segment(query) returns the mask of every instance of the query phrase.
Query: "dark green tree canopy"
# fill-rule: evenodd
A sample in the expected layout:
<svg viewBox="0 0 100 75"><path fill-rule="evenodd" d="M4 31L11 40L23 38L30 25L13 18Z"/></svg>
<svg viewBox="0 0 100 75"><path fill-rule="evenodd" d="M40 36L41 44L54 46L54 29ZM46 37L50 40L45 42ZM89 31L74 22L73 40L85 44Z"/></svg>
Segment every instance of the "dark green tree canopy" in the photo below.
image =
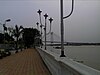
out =
<svg viewBox="0 0 100 75"><path fill-rule="evenodd" d="M34 44L34 40L36 36L40 36L39 31L37 29L29 28L24 28L23 31L23 38L25 45L25 46L29 47Z"/></svg>
<svg viewBox="0 0 100 75"><path fill-rule="evenodd" d="M18 27L18 25L15 25L15 29L13 30L13 34L17 39L17 41L19 37L22 32L23 28L22 26Z"/></svg>
<svg viewBox="0 0 100 75"><path fill-rule="evenodd" d="M0 44L3 43L4 38L4 34L0 33Z"/></svg>
<svg viewBox="0 0 100 75"><path fill-rule="evenodd" d="M11 37L13 36L11 36L7 33L5 33L5 40L9 42L12 41L14 41L14 38Z"/></svg>
<svg viewBox="0 0 100 75"><path fill-rule="evenodd" d="M5 33L5 38L6 42L5 43L12 41L14 41L14 37L13 39L8 33ZM0 44L3 43L4 43L4 34L0 33Z"/></svg>

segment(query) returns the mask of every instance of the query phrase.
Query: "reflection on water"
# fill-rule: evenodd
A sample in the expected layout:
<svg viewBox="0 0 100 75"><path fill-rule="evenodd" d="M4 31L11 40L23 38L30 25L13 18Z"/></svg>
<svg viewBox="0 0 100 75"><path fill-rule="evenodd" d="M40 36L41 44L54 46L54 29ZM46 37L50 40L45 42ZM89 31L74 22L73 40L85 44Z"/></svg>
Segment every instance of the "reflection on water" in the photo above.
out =
<svg viewBox="0 0 100 75"><path fill-rule="evenodd" d="M76 61L84 64L89 66L98 70L100 70L100 46L65 46L65 50L64 48L65 52L66 56L67 56ZM49 50L51 50L56 53L60 55L60 49L56 49L52 47L48 47Z"/></svg>

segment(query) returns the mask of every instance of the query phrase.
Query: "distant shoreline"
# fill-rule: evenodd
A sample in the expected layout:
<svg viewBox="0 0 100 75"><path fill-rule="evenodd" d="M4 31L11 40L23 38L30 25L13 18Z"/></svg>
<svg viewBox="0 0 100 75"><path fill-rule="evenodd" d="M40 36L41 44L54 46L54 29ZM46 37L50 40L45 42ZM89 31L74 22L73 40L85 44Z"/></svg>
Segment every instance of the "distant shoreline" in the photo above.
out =
<svg viewBox="0 0 100 75"><path fill-rule="evenodd" d="M69 43L69 41L66 45L65 43L64 46L100 46L100 43ZM48 46L52 46L50 45L56 46L60 46L62 44L48 44Z"/></svg>

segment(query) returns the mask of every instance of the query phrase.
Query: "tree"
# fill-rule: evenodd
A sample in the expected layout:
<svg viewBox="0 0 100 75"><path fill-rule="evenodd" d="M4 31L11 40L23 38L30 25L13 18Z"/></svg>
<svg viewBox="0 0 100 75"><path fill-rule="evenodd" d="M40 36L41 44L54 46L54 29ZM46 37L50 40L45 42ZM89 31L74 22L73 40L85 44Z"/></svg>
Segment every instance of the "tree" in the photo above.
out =
<svg viewBox="0 0 100 75"><path fill-rule="evenodd" d="M4 34L0 33L0 44L2 44L4 39Z"/></svg>
<svg viewBox="0 0 100 75"><path fill-rule="evenodd" d="M4 42L7 43L12 43L13 40L14 42L14 38L11 37L13 36L11 36L7 33L5 33L5 41L4 38L4 34L0 33L0 44L3 44Z"/></svg>
<svg viewBox="0 0 100 75"><path fill-rule="evenodd" d="M5 34L6 34L5 38L8 40L10 40L7 42L12 43L14 44L13 31L13 27L9 27L8 26L7 31Z"/></svg>
<svg viewBox="0 0 100 75"><path fill-rule="evenodd" d="M6 29L8 29L8 33L11 37L13 32L13 27L9 27Z"/></svg>
<svg viewBox="0 0 100 75"><path fill-rule="evenodd" d="M14 38L7 33L5 33L5 43L10 43L8 44L12 43L13 40L14 42Z"/></svg>
<svg viewBox="0 0 100 75"><path fill-rule="evenodd" d="M39 31L37 29L29 28L24 28L23 33L23 39L26 47L29 47L34 44L34 40L36 36L40 36Z"/></svg>
<svg viewBox="0 0 100 75"><path fill-rule="evenodd" d="M16 40L16 50L18 47L18 42L19 38L23 31L23 26L18 27L18 25L15 25L15 29L13 31L13 36L15 36Z"/></svg>
<svg viewBox="0 0 100 75"><path fill-rule="evenodd" d="M7 26L6 28L5 24L3 24L4 31L7 31Z"/></svg>

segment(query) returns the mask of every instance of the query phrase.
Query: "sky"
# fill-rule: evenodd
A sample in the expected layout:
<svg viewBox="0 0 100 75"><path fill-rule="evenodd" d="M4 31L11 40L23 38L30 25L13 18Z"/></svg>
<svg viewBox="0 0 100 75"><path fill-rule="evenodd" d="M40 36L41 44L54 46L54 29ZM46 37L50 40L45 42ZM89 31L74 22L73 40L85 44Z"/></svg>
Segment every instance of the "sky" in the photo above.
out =
<svg viewBox="0 0 100 75"><path fill-rule="evenodd" d="M10 18L11 20L8 24L7 22L7 27L14 27L16 25L22 25L24 27L32 27L36 28L36 22L39 22L39 16L37 12L40 8L42 11L42 22L44 25L44 19L43 15L46 13L49 15L48 20L51 16L53 18L52 29L52 31L60 37L60 0L0 0L0 23L2 23L3 24L5 20ZM75 0L74 11L72 15L69 18L65 19L64 20L64 37L65 41L72 42L95 42L100 43L100 32L99 34L100 28L100 1L98 0ZM64 16L68 15L70 13L71 7L71 0L64 0ZM49 22L47 19L47 31L49 31ZM2 27L0 24L0 31L4 29Z"/></svg>

